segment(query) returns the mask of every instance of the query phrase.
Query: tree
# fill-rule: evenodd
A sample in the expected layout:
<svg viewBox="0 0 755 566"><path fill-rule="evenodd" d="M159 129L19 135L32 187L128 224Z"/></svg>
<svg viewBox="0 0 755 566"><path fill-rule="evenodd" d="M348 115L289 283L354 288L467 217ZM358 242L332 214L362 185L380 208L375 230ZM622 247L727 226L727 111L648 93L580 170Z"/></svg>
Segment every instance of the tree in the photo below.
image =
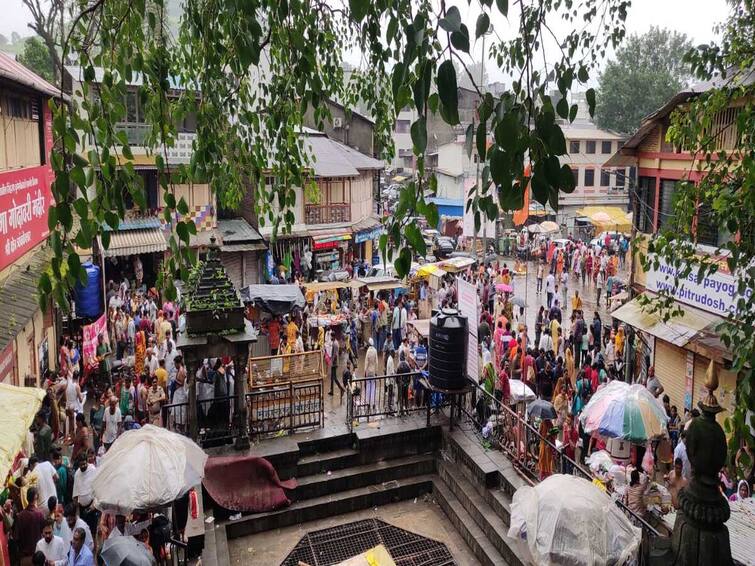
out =
<svg viewBox="0 0 755 566"><path fill-rule="evenodd" d="M54 81L55 79L52 63L50 59L48 50L42 42L36 37L31 37L26 40L22 53L18 54L18 59L21 63L41 77L49 81Z"/></svg>
<svg viewBox="0 0 755 566"><path fill-rule="evenodd" d="M8 45L8 39L5 35L1 34L0 35L0 47L4 47L4 46Z"/></svg>
<svg viewBox="0 0 755 566"><path fill-rule="evenodd" d="M661 257L678 271L671 289L663 292L649 307L668 317L674 314L673 297L688 276L700 281L722 268L714 256L725 257L725 265L737 283L732 291L735 307L718 330L724 343L733 355L732 370L739 372L734 413L728 416L725 428L730 435L729 454L733 457L744 442L755 452L755 331L755 178L755 109L752 104L755 91L753 76L755 49L752 39L755 29L755 17L752 1L731 1L731 10L728 20L718 29L720 42L698 47L687 54L685 60L697 78L704 80L716 79L720 87L705 92L674 111L667 139L676 146L692 152L695 162L691 170L700 169L702 176L697 183L685 178L676 186L673 220L669 228L648 243L648 253L640 258L646 270ZM695 245L697 237L696 223L699 214L706 214L709 222L731 235L711 256L702 254ZM750 456L743 452L740 463L744 469L751 466Z"/></svg>
<svg viewBox="0 0 755 566"><path fill-rule="evenodd" d="M64 0L22 0L31 13L32 20L28 25L41 39L47 50L47 54L50 61L50 66L53 70L53 76L57 78L61 76L61 58L58 50L62 43L60 38L62 31L64 4Z"/></svg>
<svg viewBox="0 0 755 566"><path fill-rule="evenodd" d="M315 121L329 118L326 98L335 98L352 107L359 100L376 119L376 143L389 157L393 150L390 136L398 110L408 106L417 112L411 130L419 177L404 189L394 215L387 220L379 248L403 276L408 272L413 251L426 254L423 237L411 217L423 214L432 226L438 223L438 209L424 197L438 187L436 177L425 170L428 115L439 114L450 126L459 124L456 60L469 77L467 65L471 41L490 30L493 11L511 18L510 29L491 41L490 54L502 73L514 77L511 88L498 98L482 92L473 75L470 82L480 94L478 121L467 129L467 154L475 144L483 163L480 186L469 191L468 202L478 227L483 216L496 218L500 209L520 209L529 184L536 200L557 207L559 191L574 190L572 170L558 163L567 146L556 116L574 119L577 108L567 103L567 92L587 83L602 53L622 42L628 0L594 0L578 8L569 3L535 0L517 7L517 14L509 16L507 0L482 0L482 14L468 27L455 5L424 0L351 0L343 6L323 0L187 0L177 35L168 33L164 0L125 2L80 0L61 51L83 65L82 100L53 107L53 130L62 150L52 156L54 205L49 211L51 266L38 282L41 306L51 295L62 309L67 308L70 289L84 275L74 246L89 247L98 235L107 249L110 233L103 226L117 227L125 212L124 193L146 208L145 190L134 170L128 139L113 126L124 120L126 83L138 74L140 99L149 130L144 143L155 157L167 222L171 222L170 251L158 283L168 297L176 296L173 281L178 271L184 279L194 256L188 245L196 226L189 220L175 221L175 212L185 214L189 206L174 196L174 183L209 182L221 208L237 208L248 185L254 187L260 223L272 223L274 238L294 223L295 186L307 187L311 161L298 134L307 111L313 108ZM170 165L165 150L176 142L176 125L188 111L197 115L197 136L190 165ZM343 53L350 49L362 53L361 69L344 82ZM85 138L96 141L85 156L77 154L77 142ZM563 36L550 41L556 22L571 24ZM546 95L555 86L564 96L555 108ZM175 79L188 88L175 98L169 87ZM102 79L92 96L96 67L102 68ZM591 113L595 104L595 91L586 91ZM554 53L545 53L545 44L553 45Z"/></svg>
<svg viewBox="0 0 755 566"><path fill-rule="evenodd" d="M664 103L681 90L690 75L688 67L683 63L683 57L691 46L686 35L652 26L644 35L631 35L616 53L616 59L608 62L599 79L598 100L595 117L598 126L624 133L630 133L641 123L642 119L661 107Z"/></svg>

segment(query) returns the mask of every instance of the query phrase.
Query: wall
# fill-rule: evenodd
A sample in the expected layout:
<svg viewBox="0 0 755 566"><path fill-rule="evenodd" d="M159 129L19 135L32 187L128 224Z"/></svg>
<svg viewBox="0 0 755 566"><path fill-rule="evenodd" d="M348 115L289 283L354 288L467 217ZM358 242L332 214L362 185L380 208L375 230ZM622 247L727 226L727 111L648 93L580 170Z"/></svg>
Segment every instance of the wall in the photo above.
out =
<svg viewBox="0 0 755 566"><path fill-rule="evenodd" d="M444 174L440 172L436 172L437 184L437 197L442 198L460 200L466 198L463 193L464 177L460 176L456 177Z"/></svg>
<svg viewBox="0 0 755 566"><path fill-rule="evenodd" d="M579 136L569 137L569 129L565 128L565 133L567 150L570 150L571 141L579 142L579 152L569 153L560 159L561 163L568 165L573 169L579 170L575 190L572 194L560 193L559 202L562 206L575 205L584 206L598 204L617 206L625 209L629 201L629 180L622 181L614 174L608 175L608 185L601 185L601 172L603 164L617 151L621 140L617 138L608 139L607 133L595 128L595 137L589 137L589 129L580 131ZM585 184L586 170L593 170L593 182L590 187ZM587 154L587 140L595 142L596 146L595 153ZM602 150L602 145L604 141L611 143L611 150L605 154ZM624 168L624 174L629 175L629 168ZM611 167L608 171L617 171Z"/></svg>
<svg viewBox="0 0 755 566"><path fill-rule="evenodd" d="M339 128L334 128L332 120L325 120L321 127L316 122L314 116L314 109L309 108L304 119L304 125L323 132L330 138L352 147L369 156L374 156L374 124L363 116L352 112L348 118L344 108L340 105L327 101L333 119L340 119L343 126Z"/></svg>
<svg viewBox="0 0 755 566"><path fill-rule="evenodd" d="M357 222L369 216L373 210L373 196L372 192L373 186L373 171L360 171L360 176L351 180L351 219L352 223Z"/></svg>
<svg viewBox="0 0 755 566"><path fill-rule="evenodd" d="M39 308L32 318L17 335L15 339L16 365L15 377L17 385L25 385L40 386L40 379L38 349L43 340L47 337L48 351L48 368L56 367L55 354L57 350L57 339L54 327L52 323L52 317L45 317ZM24 380L27 376L31 376L29 381Z"/></svg>

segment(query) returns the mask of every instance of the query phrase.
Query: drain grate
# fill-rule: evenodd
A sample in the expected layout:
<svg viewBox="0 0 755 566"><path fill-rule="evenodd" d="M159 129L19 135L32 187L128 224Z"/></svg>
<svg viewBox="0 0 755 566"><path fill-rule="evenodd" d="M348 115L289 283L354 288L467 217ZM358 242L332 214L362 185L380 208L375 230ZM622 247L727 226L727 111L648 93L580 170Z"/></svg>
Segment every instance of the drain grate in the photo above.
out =
<svg viewBox="0 0 755 566"><path fill-rule="evenodd" d="M396 527L377 519L367 519L309 533L299 541L287 558L282 562L281 566L297 566L301 562L314 566L329 566L346 560L380 544L384 545L398 566L455 566L455 562L445 544Z"/></svg>

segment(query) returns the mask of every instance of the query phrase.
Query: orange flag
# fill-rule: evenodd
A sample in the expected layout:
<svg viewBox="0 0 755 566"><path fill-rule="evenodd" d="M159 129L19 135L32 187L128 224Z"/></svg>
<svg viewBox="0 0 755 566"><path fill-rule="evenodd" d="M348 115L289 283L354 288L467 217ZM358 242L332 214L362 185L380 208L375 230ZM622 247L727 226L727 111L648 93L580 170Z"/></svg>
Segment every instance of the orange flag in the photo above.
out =
<svg viewBox="0 0 755 566"><path fill-rule="evenodd" d="M516 226L520 226L525 223L529 215L529 196L530 188L528 183L524 190L523 207L519 210L515 211L513 215L513 221ZM531 166L528 164L525 169L525 176L530 178L531 172Z"/></svg>

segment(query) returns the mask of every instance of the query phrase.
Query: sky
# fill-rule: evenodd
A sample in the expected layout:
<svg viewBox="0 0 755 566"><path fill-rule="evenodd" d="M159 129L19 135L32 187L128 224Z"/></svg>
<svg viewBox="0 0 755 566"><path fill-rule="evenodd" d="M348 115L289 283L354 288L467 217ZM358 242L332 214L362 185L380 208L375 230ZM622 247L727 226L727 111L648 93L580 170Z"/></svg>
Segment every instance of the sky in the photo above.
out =
<svg viewBox="0 0 755 566"><path fill-rule="evenodd" d="M726 0L633 0L627 19L627 33L643 33L652 25L664 27L687 34L694 44L708 42L715 39L713 25L724 19L728 11ZM0 18L0 33L9 38L14 31L23 36L31 34L27 24L30 18L28 10L21 0L1 0L3 7L3 18ZM462 13L463 20L473 33L476 18L479 13L479 2L475 0L467 8L467 2L460 0L450 0L447 4L457 5ZM509 24L499 14L491 20L497 30L505 30ZM487 70L492 80L503 78L497 74L490 64ZM476 53L481 53L481 44L476 46Z"/></svg>

